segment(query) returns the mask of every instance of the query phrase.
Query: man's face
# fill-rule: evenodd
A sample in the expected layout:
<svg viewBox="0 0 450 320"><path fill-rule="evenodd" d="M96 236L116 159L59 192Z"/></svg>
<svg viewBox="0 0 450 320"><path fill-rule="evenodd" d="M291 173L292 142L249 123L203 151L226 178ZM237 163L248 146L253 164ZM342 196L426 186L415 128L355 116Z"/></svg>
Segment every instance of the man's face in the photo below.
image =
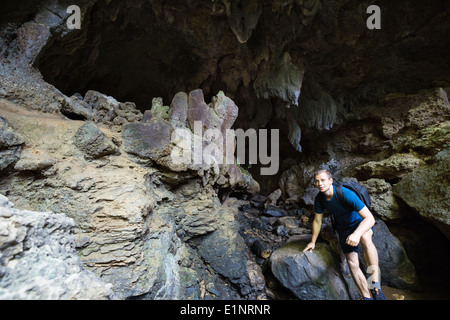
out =
<svg viewBox="0 0 450 320"><path fill-rule="evenodd" d="M326 192L330 189L331 185L332 187L333 179L328 176L325 172L323 172L315 176L315 184L317 188L318 188L320 192Z"/></svg>

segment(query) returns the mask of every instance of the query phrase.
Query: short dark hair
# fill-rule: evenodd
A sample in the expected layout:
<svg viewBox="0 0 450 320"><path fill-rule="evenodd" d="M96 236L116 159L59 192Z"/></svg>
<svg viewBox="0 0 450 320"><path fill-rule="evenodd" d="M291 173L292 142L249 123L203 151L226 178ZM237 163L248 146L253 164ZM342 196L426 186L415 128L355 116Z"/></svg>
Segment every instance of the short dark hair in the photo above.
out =
<svg viewBox="0 0 450 320"><path fill-rule="evenodd" d="M329 170L325 169L321 169L317 170L314 174L314 178L318 175L322 173L326 173L329 178L332 178L332 175Z"/></svg>

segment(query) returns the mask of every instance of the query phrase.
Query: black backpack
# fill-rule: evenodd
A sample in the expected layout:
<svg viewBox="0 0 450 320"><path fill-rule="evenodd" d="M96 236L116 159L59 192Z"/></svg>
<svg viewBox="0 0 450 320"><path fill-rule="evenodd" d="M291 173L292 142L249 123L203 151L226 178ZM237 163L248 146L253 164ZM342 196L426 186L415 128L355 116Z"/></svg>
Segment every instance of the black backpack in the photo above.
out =
<svg viewBox="0 0 450 320"><path fill-rule="evenodd" d="M371 205L371 201L370 196L366 188L359 184L359 183L352 181L347 181L335 184L335 189L339 200L344 207L348 210L353 210L353 208L347 203L346 199L344 199L342 191L342 187L345 187L351 190L356 193L356 194L359 198L367 207L370 211L372 210Z"/></svg>
<svg viewBox="0 0 450 320"><path fill-rule="evenodd" d="M345 187L353 191L366 206L370 211L372 210L371 205L371 201L370 196L366 188L356 182L352 181L344 181L346 182L333 183L338 199L343 206L348 210L355 210L347 201L343 196L342 187ZM325 196L320 192L318 195L322 208L325 209ZM332 214L330 214L332 221L333 229L335 226L335 222Z"/></svg>

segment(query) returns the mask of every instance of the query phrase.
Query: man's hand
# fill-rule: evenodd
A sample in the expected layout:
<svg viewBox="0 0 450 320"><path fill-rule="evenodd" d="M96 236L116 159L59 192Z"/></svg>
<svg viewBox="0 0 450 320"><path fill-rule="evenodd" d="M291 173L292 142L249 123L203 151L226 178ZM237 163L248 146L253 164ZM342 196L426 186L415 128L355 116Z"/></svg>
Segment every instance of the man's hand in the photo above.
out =
<svg viewBox="0 0 450 320"><path fill-rule="evenodd" d="M307 251L308 250L310 250L311 253L315 248L315 243L313 242L312 242L308 243L308 244L303 251L303 253Z"/></svg>
<svg viewBox="0 0 450 320"><path fill-rule="evenodd" d="M360 241L360 236L356 235L355 234L354 232L347 237L346 242L347 244L354 247L358 246L358 245Z"/></svg>

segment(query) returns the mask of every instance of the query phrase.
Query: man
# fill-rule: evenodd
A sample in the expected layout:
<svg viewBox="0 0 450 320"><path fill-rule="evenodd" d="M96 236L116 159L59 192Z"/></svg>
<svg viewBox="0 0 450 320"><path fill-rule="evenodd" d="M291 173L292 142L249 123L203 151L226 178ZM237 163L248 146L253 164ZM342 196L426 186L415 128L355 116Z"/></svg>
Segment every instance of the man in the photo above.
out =
<svg viewBox="0 0 450 320"><path fill-rule="evenodd" d="M362 297L366 300L371 300L371 293L374 300L386 300L380 288L380 277L378 263L378 253L372 241L373 232L372 228L375 223L375 219L370 211L354 192L344 187L342 188L344 198L350 203L354 210L352 211L346 209L339 201L333 183L333 178L328 170L320 170L314 176L314 181L316 186L323 195L325 199L324 204L316 195L315 204L315 215L312 228L312 238L310 242L302 252L311 251L315 248L315 244L321 229L323 213L325 209L333 215L339 237L339 242L345 256L350 269L351 274ZM370 288L366 279L359 265L358 252L358 246L361 242L365 262L369 267L367 272L372 272L370 278L372 281Z"/></svg>

